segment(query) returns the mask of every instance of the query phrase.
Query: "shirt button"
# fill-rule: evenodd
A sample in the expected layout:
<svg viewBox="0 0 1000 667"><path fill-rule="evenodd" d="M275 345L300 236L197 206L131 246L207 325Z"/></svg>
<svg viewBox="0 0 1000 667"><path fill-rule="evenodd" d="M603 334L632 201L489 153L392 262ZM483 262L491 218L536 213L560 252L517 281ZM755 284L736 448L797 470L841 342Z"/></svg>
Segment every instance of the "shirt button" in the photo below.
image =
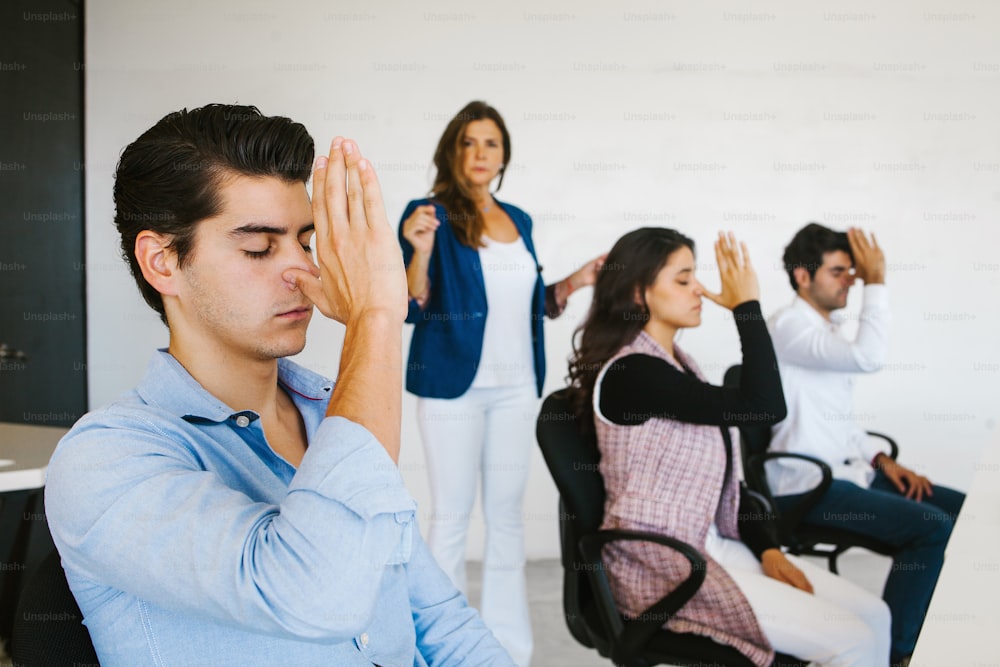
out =
<svg viewBox="0 0 1000 667"><path fill-rule="evenodd" d="M360 636L360 640L363 647L367 647L369 642L369 637L367 633L362 633Z"/></svg>
<svg viewBox="0 0 1000 667"><path fill-rule="evenodd" d="M250 419L245 415L239 415L236 419L236 424L240 427L247 427L250 423Z"/></svg>

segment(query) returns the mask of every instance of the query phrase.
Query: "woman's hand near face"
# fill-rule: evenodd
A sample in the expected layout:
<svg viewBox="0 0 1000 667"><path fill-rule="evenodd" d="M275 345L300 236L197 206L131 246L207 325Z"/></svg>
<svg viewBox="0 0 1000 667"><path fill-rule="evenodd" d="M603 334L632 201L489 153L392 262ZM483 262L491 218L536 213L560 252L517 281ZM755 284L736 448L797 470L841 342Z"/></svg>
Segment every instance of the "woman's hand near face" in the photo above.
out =
<svg viewBox="0 0 1000 667"><path fill-rule="evenodd" d="M409 264L406 268L407 287L409 296L418 300L422 307L429 295L430 286L428 278L428 268L435 241L436 229L441 225L435 214L435 205L427 204L418 207L404 221L402 227L402 235L414 247L414 253Z"/></svg>
<svg viewBox="0 0 1000 667"><path fill-rule="evenodd" d="M440 224L435 214L435 209L433 205L428 204L417 207L409 217L404 221L402 233L404 238L411 243L416 253L426 256L430 255L433 249L436 230Z"/></svg>
<svg viewBox="0 0 1000 667"><path fill-rule="evenodd" d="M726 234L720 232L719 237L715 244L715 252L720 273L721 287L719 294L705 290L704 295L717 304L731 310L742 303L759 299L759 288L756 274L752 266L745 243L737 242L732 232Z"/></svg>
<svg viewBox="0 0 1000 667"><path fill-rule="evenodd" d="M595 285L598 274L607 258L607 252L589 261L568 277L556 284L555 293L555 298L560 314L565 307L569 297L576 290L586 286Z"/></svg>
<svg viewBox="0 0 1000 667"><path fill-rule="evenodd" d="M589 261L567 278L573 291L583 287L593 285L596 281L597 276L607 257L607 252Z"/></svg>

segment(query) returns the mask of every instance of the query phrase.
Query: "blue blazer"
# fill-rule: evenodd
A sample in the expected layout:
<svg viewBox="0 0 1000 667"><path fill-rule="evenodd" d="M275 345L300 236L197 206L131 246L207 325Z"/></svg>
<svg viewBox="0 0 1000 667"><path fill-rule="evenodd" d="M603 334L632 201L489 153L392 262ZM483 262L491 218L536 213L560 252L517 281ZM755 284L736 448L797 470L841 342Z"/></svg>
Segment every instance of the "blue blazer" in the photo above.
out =
<svg viewBox="0 0 1000 667"><path fill-rule="evenodd" d="M422 310L412 298L406 321L415 325L406 372L406 390L419 396L433 398L458 398L469 389L477 371L482 349L488 304L478 251L459 242L448 221L448 214L440 203L427 199L410 201L403 213L399 228L399 238L405 263L408 267L415 249L402 235L402 224L418 206L434 204L437 219L442 223L436 231L434 246L428 269L430 297ZM525 212L515 206L497 201L515 224L538 270L530 317L526 320L531 326L537 394L541 396L545 372L543 321L546 311L546 291L531 236L532 220Z"/></svg>

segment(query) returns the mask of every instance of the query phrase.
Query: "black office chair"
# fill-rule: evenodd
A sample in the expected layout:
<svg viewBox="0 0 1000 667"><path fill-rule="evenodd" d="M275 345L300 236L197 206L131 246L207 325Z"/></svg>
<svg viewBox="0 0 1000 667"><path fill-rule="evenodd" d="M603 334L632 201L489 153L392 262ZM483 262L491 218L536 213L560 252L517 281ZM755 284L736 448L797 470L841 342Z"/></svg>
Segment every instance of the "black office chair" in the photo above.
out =
<svg viewBox="0 0 1000 667"><path fill-rule="evenodd" d="M74 665L97 665L98 661L88 630L82 623L83 616L67 583L58 552L54 548L42 561L32 574L24 588L18 603L11 641L11 655L14 665L26 667L56 667Z"/></svg>
<svg viewBox="0 0 1000 667"><path fill-rule="evenodd" d="M713 664L750 667L751 662L735 649L700 635L672 632L663 628L664 619L679 610L695 593L705 578L705 560L690 544L659 534L624 530L601 530L606 490L598 468L599 454L594 438L584 438L578 429L577 420L564 393L560 391L547 396L538 417L536 433L544 458L560 494L559 512L562 564L564 569L563 596L564 615L571 634L579 642L624 667L644 667L666 663L685 666ZM637 540L653 542L672 548L686 557L691 565L691 574L669 594L631 621L619 613L611 592L601 552L603 545L616 540ZM781 655L774 665L804 665L801 661Z"/></svg>
<svg viewBox="0 0 1000 667"><path fill-rule="evenodd" d="M802 518L818 501L828 489L832 481L832 471L826 463L814 457L793 453L768 451L771 438L771 427L752 424L740 427L746 483L751 490L764 498L777 518L778 538L791 554L823 557L827 559L829 570L833 573L838 574L837 560L840 555L852 547L860 547L887 556L892 556L896 549L890 545L873 538L837 528L816 524L805 523ZM819 484L808 492L793 508L782 513L777 510L766 477L766 462L775 459L796 459L818 466L822 476ZM727 370L724 377L724 385L728 387L739 387L742 365L734 365ZM880 433L868 431L868 435L886 440L891 450L890 456L894 461L898 455L898 446L892 438Z"/></svg>

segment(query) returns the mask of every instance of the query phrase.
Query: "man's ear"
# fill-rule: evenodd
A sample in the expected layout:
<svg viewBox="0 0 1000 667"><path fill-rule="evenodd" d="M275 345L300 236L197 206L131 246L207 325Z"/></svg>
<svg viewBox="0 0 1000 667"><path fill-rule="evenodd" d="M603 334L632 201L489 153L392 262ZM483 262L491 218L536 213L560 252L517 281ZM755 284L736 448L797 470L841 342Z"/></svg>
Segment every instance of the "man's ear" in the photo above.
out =
<svg viewBox="0 0 1000 667"><path fill-rule="evenodd" d="M795 278L798 289L810 287L811 279L808 270L804 267L795 267L793 270L793 274Z"/></svg>
<svg viewBox="0 0 1000 667"><path fill-rule="evenodd" d="M149 230L143 230L137 236L135 243L135 256L139 267L145 280L155 289L163 295L177 295L177 290L176 282L179 275L177 269L176 255L171 244L172 237Z"/></svg>

